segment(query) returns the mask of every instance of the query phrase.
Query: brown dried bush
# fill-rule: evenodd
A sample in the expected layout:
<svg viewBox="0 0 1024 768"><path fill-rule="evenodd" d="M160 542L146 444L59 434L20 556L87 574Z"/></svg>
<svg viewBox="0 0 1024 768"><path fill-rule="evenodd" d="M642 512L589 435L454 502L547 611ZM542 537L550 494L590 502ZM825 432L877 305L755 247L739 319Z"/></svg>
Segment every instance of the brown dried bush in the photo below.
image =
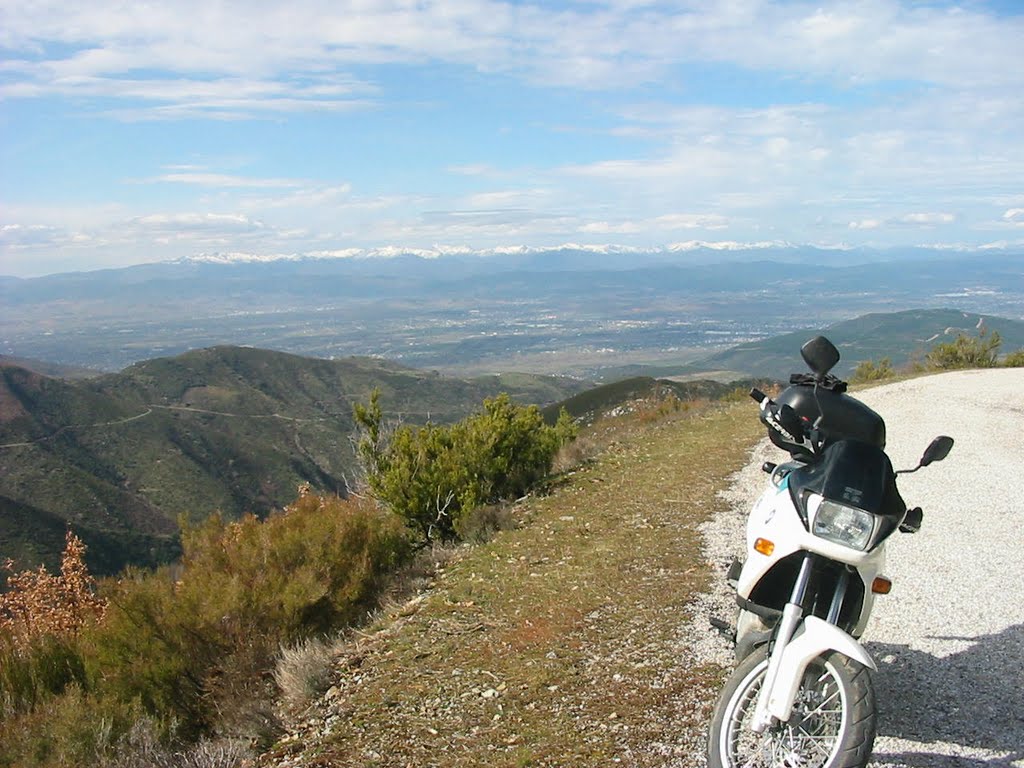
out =
<svg viewBox="0 0 1024 768"><path fill-rule="evenodd" d="M84 564L85 544L69 530L67 534L60 575L50 575L42 565L38 570L15 573L10 559L3 568L10 573L7 579L8 592L0 594L0 635L12 642L17 650L25 652L40 638L46 636L65 638L75 635L88 620L102 618L107 604L95 594L95 581Z"/></svg>

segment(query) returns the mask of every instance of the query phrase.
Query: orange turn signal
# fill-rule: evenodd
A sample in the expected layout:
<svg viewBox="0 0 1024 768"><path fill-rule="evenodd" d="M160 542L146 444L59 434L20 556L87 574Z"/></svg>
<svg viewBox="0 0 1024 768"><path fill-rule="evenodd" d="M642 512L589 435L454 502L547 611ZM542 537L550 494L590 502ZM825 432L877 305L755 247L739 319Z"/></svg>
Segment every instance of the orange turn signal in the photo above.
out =
<svg viewBox="0 0 1024 768"><path fill-rule="evenodd" d="M764 538L758 538L754 544L754 549L759 553L766 556L770 556L773 552L775 547L774 543Z"/></svg>
<svg viewBox="0 0 1024 768"><path fill-rule="evenodd" d="M892 582L888 578L879 576L875 578L872 583L872 592L876 594L889 594L892 587Z"/></svg>

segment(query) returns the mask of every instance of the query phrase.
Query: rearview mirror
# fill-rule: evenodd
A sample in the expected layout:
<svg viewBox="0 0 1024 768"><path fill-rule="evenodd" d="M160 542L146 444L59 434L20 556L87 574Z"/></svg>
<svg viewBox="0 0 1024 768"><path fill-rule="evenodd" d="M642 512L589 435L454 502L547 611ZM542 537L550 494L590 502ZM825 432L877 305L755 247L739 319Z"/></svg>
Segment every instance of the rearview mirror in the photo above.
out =
<svg viewBox="0 0 1024 768"><path fill-rule="evenodd" d="M925 451L920 462L920 466L925 467L934 462L941 461L948 456L954 443L953 438L946 436L939 436L934 439Z"/></svg>
<svg viewBox="0 0 1024 768"><path fill-rule="evenodd" d="M953 438L946 436L939 436L934 439L926 449L919 463L915 468L908 470L902 470L895 473L898 475L912 473L935 462L941 461L948 456L954 443Z"/></svg>
<svg viewBox="0 0 1024 768"><path fill-rule="evenodd" d="M840 354L837 348L824 336L817 336L804 344L801 348L801 356L810 369L821 379L833 368L840 359Z"/></svg>

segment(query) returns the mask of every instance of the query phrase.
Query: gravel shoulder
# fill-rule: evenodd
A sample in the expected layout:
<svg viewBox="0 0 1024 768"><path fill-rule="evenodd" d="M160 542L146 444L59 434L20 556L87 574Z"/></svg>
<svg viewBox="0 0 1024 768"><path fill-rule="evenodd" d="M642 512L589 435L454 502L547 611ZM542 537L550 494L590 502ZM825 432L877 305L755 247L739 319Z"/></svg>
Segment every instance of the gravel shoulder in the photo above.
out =
<svg viewBox="0 0 1024 768"><path fill-rule="evenodd" d="M886 419L889 454L896 469L912 467L932 437L947 433L957 441L947 461L900 479L900 491L909 505L924 508L923 528L915 535L896 534L890 544L886 573L895 582L892 594L879 600L863 641L880 668L874 679L881 714L872 765L876 768L980 768L984 766L1024 766L1024 424L1024 372L1020 368L947 373L883 386L855 394ZM765 440L755 447L749 465L739 472L724 497L728 507L703 527L707 558L723 570L734 554L741 554L747 511L766 486L760 463L785 455ZM706 615L732 617L732 596L721 578L702 605ZM730 666L732 649L709 632L699 643L703 658Z"/></svg>

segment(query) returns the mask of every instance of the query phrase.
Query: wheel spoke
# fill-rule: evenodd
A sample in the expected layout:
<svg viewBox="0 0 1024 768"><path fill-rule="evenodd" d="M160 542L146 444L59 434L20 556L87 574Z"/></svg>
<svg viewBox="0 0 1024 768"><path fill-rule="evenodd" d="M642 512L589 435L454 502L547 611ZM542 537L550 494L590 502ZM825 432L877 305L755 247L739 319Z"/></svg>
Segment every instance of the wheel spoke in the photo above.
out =
<svg viewBox="0 0 1024 768"><path fill-rule="evenodd" d="M808 712L809 715L813 715L825 711L824 707L831 702L839 697L840 693L838 689L836 689L816 707ZM841 702L840 705L840 709L828 710L831 713L841 712Z"/></svg>
<svg viewBox="0 0 1024 768"><path fill-rule="evenodd" d="M826 764L834 751L843 728L842 693L840 683L831 667L809 671L802 684L789 722L775 724L762 733L753 732L750 727L763 679L763 671L748 678L746 689L738 695L726 726L727 738L724 743L728 749L728 765L738 768L785 768L796 765L808 768L820 768Z"/></svg>

